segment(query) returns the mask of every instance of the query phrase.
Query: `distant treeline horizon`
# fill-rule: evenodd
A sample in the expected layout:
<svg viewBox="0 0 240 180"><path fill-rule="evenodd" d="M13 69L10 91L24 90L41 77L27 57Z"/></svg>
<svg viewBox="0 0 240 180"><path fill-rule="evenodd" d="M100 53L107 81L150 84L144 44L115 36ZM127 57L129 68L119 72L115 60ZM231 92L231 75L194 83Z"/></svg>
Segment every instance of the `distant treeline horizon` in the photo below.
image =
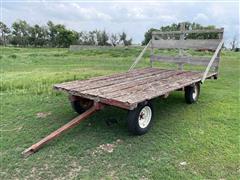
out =
<svg viewBox="0 0 240 180"><path fill-rule="evenodd" d="M106 32L106 30L98 30L98 29L91 31L77 31L66 28L66 26L62 24L55 24L51 21L49 21L44 25L37 25L39 24L32 25L28 24L25 20L17 20L9 27L4 23L0 21L0 45L11 45L21 47L63 47L65 48L71 45L78 45L111 46L115 46L120 45L127 46L132 45L132 38L128 36L126 32L114 33ZM152 31L176 31L180 30L181 23L184 23L186 30L209 29L217 29L212 25L204 26L200 24L193 22L183 22L179 23L173 23L170 25L162 26L158 29L152 28L145 32L141 45L146 45L151 38ZM191 35L191 39L213 39L217 38L217 33L206 33L204 34L197 34ZM238 38L234 37L230 44L230 49L233 50L237 49L237 39Z"/></svg>
<svg viewBox="0 0 240 180"><path fill-rule="evenodd" d="M128 38L126 32L116 33L109 33L104 30L83 31L77 32L77 31L66 28L66 26L62 24L55 24L51 21L48 21L46 25L32 25L28 24L25 20L17 20L9 27L4 23L0 21L0 45L12 45L22 47L26 47L30 46L35 47L68 47L73 44L78 45L86 45L109 46L115 46L119 44L127 46L132 44L132 38Z"/></svg>

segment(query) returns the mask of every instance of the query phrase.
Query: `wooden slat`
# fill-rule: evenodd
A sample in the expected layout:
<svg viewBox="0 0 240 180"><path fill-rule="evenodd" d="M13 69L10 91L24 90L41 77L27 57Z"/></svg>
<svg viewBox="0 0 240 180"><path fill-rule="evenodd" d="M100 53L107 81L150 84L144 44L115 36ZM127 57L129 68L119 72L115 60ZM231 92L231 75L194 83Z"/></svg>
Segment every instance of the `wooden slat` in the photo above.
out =
<svg viewBox="0 0 240 180"><path fill-rule="evenodd" d="M203 83L204 82L211 67L216 59L217 56L221 49L224 42L222 39L216 50L209 63L203 75L201 82Z"/></svg>
<svg viewBox="0 0 240 180"><path fill-rule="evenodd" d="M89 94L93 94L98 96L102 96L104 97L109 96L107 95L113 92L116 93L120 92L124 89L127 89L131 87L137 87L141 85L145 84L145 85L152 82L153 81L161 79L166 77L173 76L180 72L172 71L166 71L168 72L164 72L156 74L156 75L143 78L138 78L133 81L127 81L123 83L117 84L108 87L104 87L99 89L87 90L82 92L91 95Z"/></svg>
<svg viewBox="0 0 240 180"><path fill-rule="evenodd" d="M101 78L101 80L94 80L84 91L80 86L80 90L76 88L71 89L71 83L68 83L68 90L64 85L64 88L61 88L61 84L57 87L61 90L70 93L70 94L82 97L106 104L112 105L126 109L132 109L136 107L139 102L163 95L163 94L183 87L187 84L190 84L201 80L202 73L200 72L181 71L173 70L165 70L154 68L152 68L152 71L144 69L143 71L139 70L132 74L125 75L121 74L120 77L128 77L124 81L120 79L116 80L113 79L119 77L115 74L106 78ZM83 82L81 81L76 84L76 81L73 85L75 86L79 83L87 86L86 82L88 82L92 79ZM98 85L102 83L106 84L102 86ZM94 88L98 86L100 88ZM111 83L107 85L106 83Z"/></svg>
<svg viewBox="0 0 240 180"><path fill-rule="evenodd" d="M136 74L138 75L143 73L147 73L150 72L155 71L154 69L150 68L144 68L142 69L136 69L126 73L126 72L115 74L107 76L96 77L85 80L81 80L66 82L67 83L55 84L54 86L56 89L61 88L65 88L67 89L72 88L76 88L82 86L89 85L87 84L92 84L98 82L107 80L108 81L113 80L113 81L126 78L129 77L135 76Z"/></svg>
<svg viewBox="0 0 240 180"><path fill-rule="evenodd" d="M66 89L69 89L75 91L83 91L88 90L99 89L103 87L108 87L112 85L119 84L123 82L134 81L135 79L148 77L149 76L155 75L159 73L159 70L157 69L153 69L146 71L140 71L136 74L129 74L125 76L121 76L121 78L112 78L110 77L107 79L102 80L94 82L95 83L87 83L89 82L82 84L78 85L74 84L74 86L72 85L67 87ZM164 72L168 70L160 70Z"/></svg>
<svg viewBox="0 0 240 180"><path fill-rule="evenodd" d="M129 99L137 99L137 97L143 95L145 91L151 90L156 91L158 93L162 92L160 91L170 84L173 84L178 81L183 79L185 80L197 74L198 78L200 76L199 73L186 72L182 72L182 73L175 74L175 75L164 78L159 79L146 84L144 84L141 86L136 87L129 89L126 90L125 93L121 93L121 95L114 97L113 98L117 100L130 102L127 100ZM150 94L149 94L150 96L152 95ZM160 95L162 94L158 94Z"/></svg>
<svg viewBox="0 0 240 180"><path fill-rule="evenodd" d="M132 95L135 96L135 94L146 89L147 88L151 87L156 84L165 84L166 82L167 81L172 78L176 78L180 74L186 74L186 72L177 73L172 72L171 74L167 76L163 76L158 78L153 78L150 82L146 83L143 83L136 86L130 86L129 88L120 90L119 92L114 92L105 94L104 96L107 98L111 98L115 99L115 98L119 99L120 97L125 96L131 98Z"/></svg>
<svg viewBox="0 0 240 180"><path fill-rule="evenodd" d="M150 44L151 44L151 40L150 40L147 45L146 45L142 51L136 59L129 69L129 71L130 71L135 68L135 67L141 59L143 55L147 49Z"/></svg>
<svg viewBox="0 0 240 180"><path fill-rule="evenodd" d="M184 32L184 33L188 34L195 33L201 33L199 34L204 33L223 33L224 29L222 29L224 28L220 29L204 30L190 30L184 31ZM159 31L154 31L153 30L152 35L158 35L173 34L182 34L183 32L183 31L170 31L165 32Z"/></svg>
<svg viewBox="0 0 240 180"><path fill-rule="evenodd" d="M191 74L193 75L188 74L186 77L186 74L181 76L174 76L170 78L166 81L161 83L157 82L147 86L144 86L147 88L142 88L141 91L132 91L130 94L126 95L126 94L122 96L114 98L115 99L119 101L126 102L127 102L130 104L137 104L140 102L154 98L165 94L178 89L184 87L193 83L198 82L201 80L201 73Z"/></svg>
<svg viewBox="0 0 240 180"><path fill-rule="evenodd" d="M152 55L151 57L150 55L150 60L153 61L157 61L170 63L183 64L199 65L203 66L207 66L209 64L210 58L206 57L196 57L190 56L192 57L182 56L175 56L177 57L171 56L154 55ZM213 64L213 66L218 66L219 56Z"/></svg>
<svg viewBox="0 0 240 180"><path fill-rule="evenodd" d="M217 39L199 40L188 39L186 40L165 40L161 39L159 40L152 40L152 46L153 48L164 49L180 49L178 48L185 49L198 49L211 50L215 50L218 46L221 41L222 40Z"/></svg>

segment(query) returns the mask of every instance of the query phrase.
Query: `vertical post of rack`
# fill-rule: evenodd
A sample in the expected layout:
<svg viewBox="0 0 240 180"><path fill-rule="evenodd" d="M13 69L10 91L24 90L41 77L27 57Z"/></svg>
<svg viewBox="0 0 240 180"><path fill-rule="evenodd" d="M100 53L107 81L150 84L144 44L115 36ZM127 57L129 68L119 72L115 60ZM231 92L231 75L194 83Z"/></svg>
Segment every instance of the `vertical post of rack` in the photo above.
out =
<svg viewBox="0 0 240 180"><path fill-rule="evenodd" d="M183 41L184 40L185 30L185 23L181 23L180 26L180 30L181 32L180 37L180 41ZM178 65L178 70L183 70L183 65L184 64L180 63ZM183 55L183 49L179 48L179 56L182 57Z"/></svg>

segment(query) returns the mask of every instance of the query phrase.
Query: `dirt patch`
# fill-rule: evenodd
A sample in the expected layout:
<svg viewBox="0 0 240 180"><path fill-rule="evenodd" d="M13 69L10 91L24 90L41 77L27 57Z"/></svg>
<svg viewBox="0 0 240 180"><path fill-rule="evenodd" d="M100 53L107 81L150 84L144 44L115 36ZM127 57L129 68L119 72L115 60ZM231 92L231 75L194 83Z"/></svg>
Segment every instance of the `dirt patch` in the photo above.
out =
<svg viewBox="0 0 240 180"><path fill-rule="evenodd" d="M97 147L92 153L92 155L101 154L105 152L110 153L112 153L117 146L119 144L123 142L121 139L118 139L112 143L102 144Z"/></svg>
<svg viewBox="0 0 240 180"><path fill-rule="evenodd" d="M112 153L114 149L116 146L115 144L103 144L98 147L98 148L106 152L111 153Z"/></svg>
<svg viewBox="0 0 240 180"><path fill-rule="evenodd" d="M36 114L37 118L45 118L50 115L51 115L51 112L39 112Z"/></svg>

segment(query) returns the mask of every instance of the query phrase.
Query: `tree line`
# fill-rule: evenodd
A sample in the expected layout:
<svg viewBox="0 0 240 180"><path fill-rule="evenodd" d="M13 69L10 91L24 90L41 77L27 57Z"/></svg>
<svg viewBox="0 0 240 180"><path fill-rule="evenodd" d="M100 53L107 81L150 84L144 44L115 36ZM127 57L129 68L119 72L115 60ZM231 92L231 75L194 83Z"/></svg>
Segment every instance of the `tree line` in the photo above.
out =
<svg viewBox="0 0 240 180"><path fill-rule="evenodd" d="M132 38L128 38L125 32L119 34L115 33L108 33L104 30L97 30L85 32L86 31L79 32L66 28L65 25L59 24L55 24L51 21L48 21L46 25L41 26L37 24L32 26L27 23L27 22L23 20L19 20L12 23L11 27L7 27L7 25L0 21L0 45L8 45L10 44L15 46L26 47L30 46L35 47L68 47L73 44L78 45L86 45L109 46L113 46L122 45L127 46L132 44Z"/></svg>
<svg viewBox="0 0 240 180"><path fill-rule="evenodd" d="M78 45L84 45L107 46L114 46L121 45L128 46L132 44L132 38L128 38L125 32L119 34L115 33L109 33L104 30L83 31L79 32L66 28L65 25L59 24L55 24L51 21L48 21L46 25L38 25L38 24L31 26L26 21L22 20L18 20L13 23L11 27L7 27L7 25L0 21L0 45L11 45L23 47L31 46L32 47L68 47L73 44ZM176 31L180 30L181 23L175 23L165 26L161 26L159 29L151 28L144 34L144 40L142 41L142 45L146 45L151 38L153 31ZM206 26L193 22L184 22L186 30L209 29L215 29L215 26L212 25ZM187 38L196 39L214 39L218 37L218 33L211 33L199 34L189 34ZM237 36L234 36L232 41L230 43L230 49L239 51L238 42Z"/></svg>

